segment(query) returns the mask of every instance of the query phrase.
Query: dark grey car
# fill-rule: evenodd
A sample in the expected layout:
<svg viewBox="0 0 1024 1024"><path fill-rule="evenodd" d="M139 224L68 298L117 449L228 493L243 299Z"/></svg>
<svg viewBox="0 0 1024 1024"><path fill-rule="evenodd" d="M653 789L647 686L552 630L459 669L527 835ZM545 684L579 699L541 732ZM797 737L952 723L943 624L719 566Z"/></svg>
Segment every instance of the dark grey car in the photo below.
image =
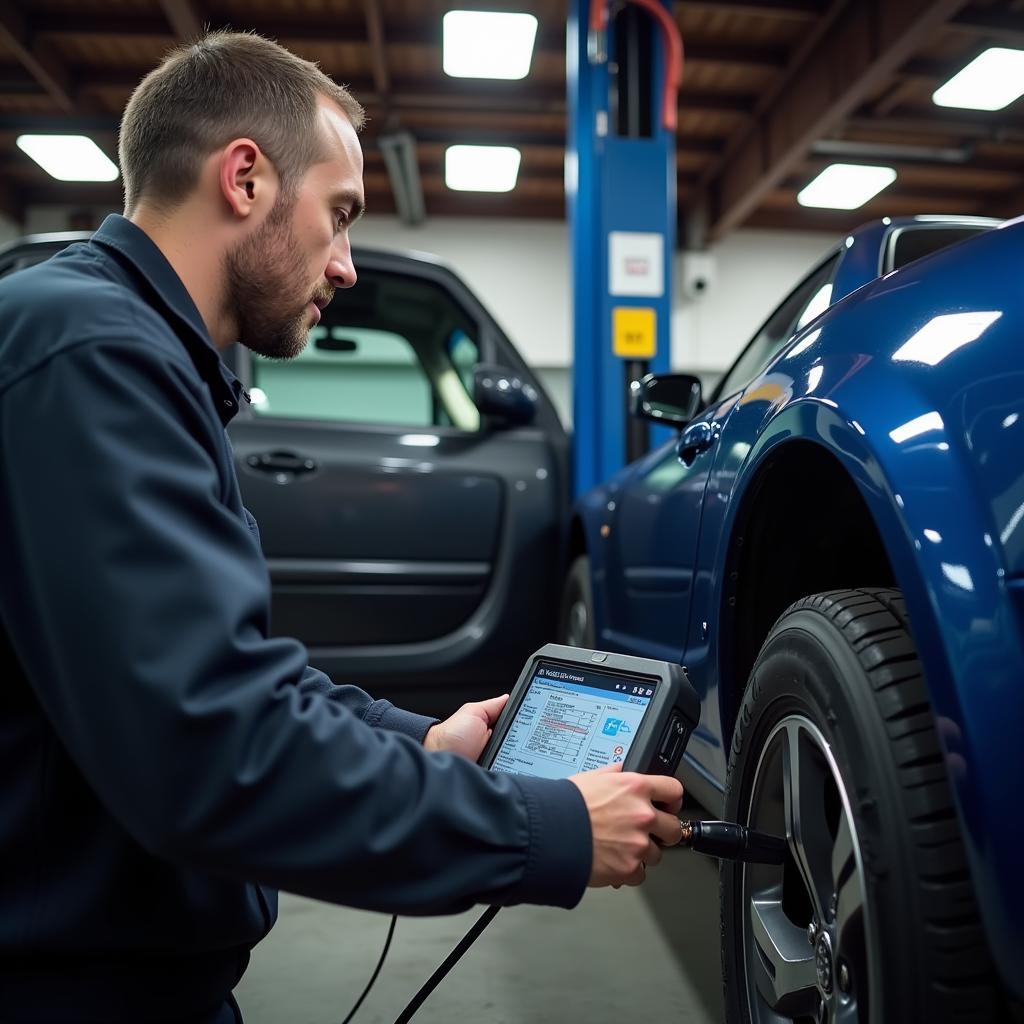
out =
<svg viewBox="0 0 1024 1024"><path fill-rule="evenodd" d="M353 681L409 707L443 711L467 699L507 689L528 653L553 635L558 589L563 570L563 529L568 501L568 441L552 403L491 315L454 272L427 256L355 249L358 285L337 293L301 357L272 362L236 345L224 355L253 397L228 428L244 500L259 522L273 586L273 630L303 640L314 663L340 682ZM87 234L34 235L0 249L0 276L41 260Z"/></svg>

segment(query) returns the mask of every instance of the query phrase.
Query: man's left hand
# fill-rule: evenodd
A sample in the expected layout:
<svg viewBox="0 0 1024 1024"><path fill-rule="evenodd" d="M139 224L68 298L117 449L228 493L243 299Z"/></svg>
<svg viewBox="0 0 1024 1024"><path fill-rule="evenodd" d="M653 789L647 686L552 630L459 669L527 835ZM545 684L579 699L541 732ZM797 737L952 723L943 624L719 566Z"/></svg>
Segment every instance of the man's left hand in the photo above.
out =
<svg viewBox="0 0 1024 1024"><path fill-rule="evenodd" d="M449 718L430 727L423 741L423 746L429 751L445 751L460 754L474 761L478 759L491 735L492 728L510 696L506 694L486 701L465 704Z"/></svg>

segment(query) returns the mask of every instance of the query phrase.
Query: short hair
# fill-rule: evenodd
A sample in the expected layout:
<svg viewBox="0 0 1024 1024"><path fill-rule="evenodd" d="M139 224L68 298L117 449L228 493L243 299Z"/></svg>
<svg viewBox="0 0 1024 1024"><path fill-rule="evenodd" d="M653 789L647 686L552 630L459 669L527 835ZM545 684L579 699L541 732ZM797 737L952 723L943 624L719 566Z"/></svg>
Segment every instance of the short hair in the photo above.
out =
<svg viewBox="0 0 1024 1024"><path fill-rule="evenodd" d="M320 138L317 127L317 99L320 94L336 102L358 131L366 120L362 107L343 86L337 84L314 63L304 60L273 41L250 32L213 31L198 40L175 48L135 89L125 109L120 126L119 152L127 215L131 214L141 199L153 202L159 209L173 209L187 198L198 182L202 164L214 152L236 138L248 137L256 142L278 172L284 193L293 189L309 167L320 158Z"/></svg>

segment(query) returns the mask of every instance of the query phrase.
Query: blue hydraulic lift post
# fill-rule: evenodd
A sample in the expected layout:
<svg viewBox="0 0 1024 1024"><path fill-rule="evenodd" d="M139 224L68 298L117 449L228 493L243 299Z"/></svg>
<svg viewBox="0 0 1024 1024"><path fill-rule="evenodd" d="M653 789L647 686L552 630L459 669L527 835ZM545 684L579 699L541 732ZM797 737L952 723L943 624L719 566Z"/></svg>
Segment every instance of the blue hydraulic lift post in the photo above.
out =
<svg viewBox="0 0 1024 1024"><path fill-rule="evenodd" d="M568 138L566 180L573 260L574 403L574 495L578 495L613 474L627 462L628 412L628 377L670 369L670 324L676 200L675 133L662 124L662 84L666 61L664 40L650 15L641 9L632 23L609 19L604 60L588 58L589 0L572 0L567 27ZM618 108L624 103L647 108L647 135L619 135L623 120ZM631 80L646 92L638 98L623 74L624 65L632 63ZM650 441L657 444L671 435L665 428L653 428ZM637 27L650 36L636 50ZM631 458L639 454L634 429ZM672 0L658 0L670 13Z"/></svg>

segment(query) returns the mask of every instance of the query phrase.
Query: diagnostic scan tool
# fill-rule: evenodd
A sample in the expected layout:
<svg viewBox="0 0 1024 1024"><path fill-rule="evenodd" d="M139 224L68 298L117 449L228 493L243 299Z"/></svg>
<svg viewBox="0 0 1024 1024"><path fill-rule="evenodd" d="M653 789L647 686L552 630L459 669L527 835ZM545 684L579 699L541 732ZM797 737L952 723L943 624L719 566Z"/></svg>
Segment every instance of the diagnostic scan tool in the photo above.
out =
<svg viewBox="0 0 1024 1024"><path fill-rule="evenodd" d="M699 721L699 701L682 666L636 657L551 644L540 649L527 661L478 763L495 771L557 779L613 763L622 763L623 770L654 774L674 774L691 733Z"/></svg>

